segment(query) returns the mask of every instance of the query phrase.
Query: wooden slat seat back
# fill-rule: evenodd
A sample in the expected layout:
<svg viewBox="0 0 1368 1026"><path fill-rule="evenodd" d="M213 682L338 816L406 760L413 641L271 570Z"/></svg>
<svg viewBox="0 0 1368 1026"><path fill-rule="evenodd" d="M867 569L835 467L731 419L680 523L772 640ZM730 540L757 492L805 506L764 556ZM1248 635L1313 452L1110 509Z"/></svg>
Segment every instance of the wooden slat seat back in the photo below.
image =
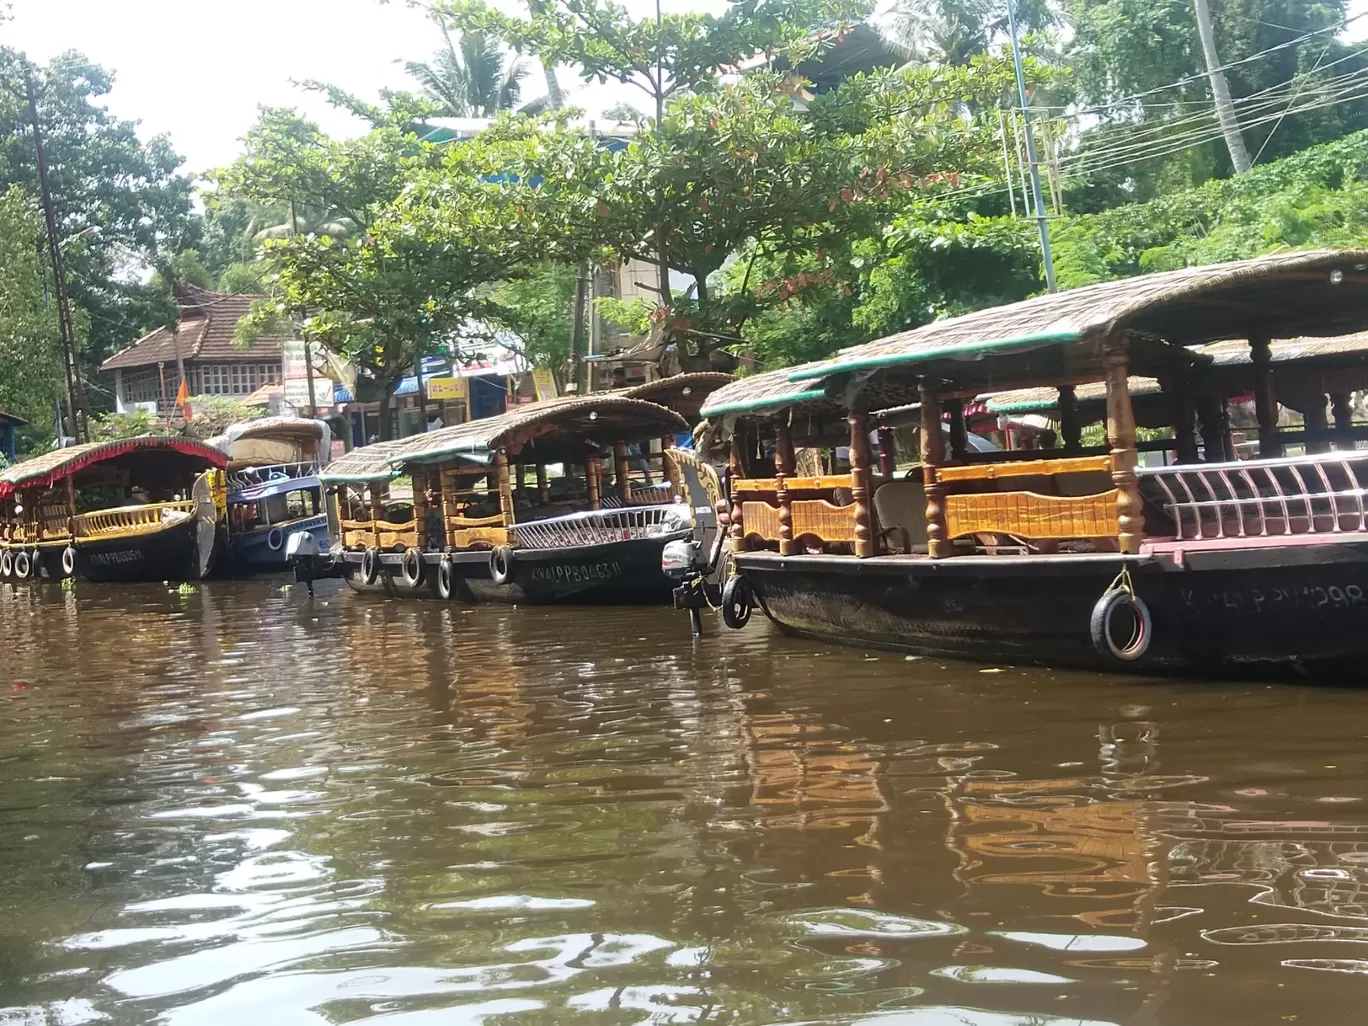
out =
<svg viewBox="0 0 1368 1026"><path fill-rule="evenodd" d="M983 490L961 491L958 487L944 499L948 538L977 534L1001 534L1032 540L1049 541L1116 537L1120 528L1117 510L1117 492L1111 481L1111 459L1105 455L1084 457L936 468L937 480L950 485L980 486Z"/></svg>

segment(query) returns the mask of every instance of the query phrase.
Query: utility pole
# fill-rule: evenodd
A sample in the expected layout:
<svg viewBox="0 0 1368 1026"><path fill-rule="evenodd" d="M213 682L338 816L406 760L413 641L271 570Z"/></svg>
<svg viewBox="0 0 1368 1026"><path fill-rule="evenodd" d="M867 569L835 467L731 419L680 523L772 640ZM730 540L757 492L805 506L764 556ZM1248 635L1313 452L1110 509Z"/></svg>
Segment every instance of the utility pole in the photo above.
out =
<svg viewBox="0 0 1368 1026"><path fill-rule="evenodd" d="M1199 32L1218 118L1236 173L1243 173L1249 170L1252 162L1240 129L1226 79L1216 50L1208 0L1194 0Z"/></svg>
<svg viewBox="0 0 1368 1026"><path fill-rule="evenodd" d="M587 365L584 361L584 318L589 271L587 262L580 262L578 269L574 300L574 308L571 345L571 381L574 391L581 395L587 393L588 376Z"/></svg>
<svg viewBox="0 0 1368 1026"><path fill-rule="evenodd" d="M1014 12L1015 0L1008 0L1007 9L1019 100L1022 109L1028 162L1036 217L1040 239L1042 258L1048 293L1056 292L1055 277L1050 243L1048 223L1042 193L1037 154L1027 101L1027 96L1016 21Z"/></svg>
<svg viewBox="0 0 1368 1026"><path fill-rule="evenodd" d="M55 297L67 379L68 403L73 438L78 443L89 438L88 427L82 431L82 419L86 410L84 389L76 359L74 336L66 292L64 272L61 259L57 222L44 150L31 69L25 62L25 91L33 134L36 162L45 221L51 267L54 278Z"/></svg>

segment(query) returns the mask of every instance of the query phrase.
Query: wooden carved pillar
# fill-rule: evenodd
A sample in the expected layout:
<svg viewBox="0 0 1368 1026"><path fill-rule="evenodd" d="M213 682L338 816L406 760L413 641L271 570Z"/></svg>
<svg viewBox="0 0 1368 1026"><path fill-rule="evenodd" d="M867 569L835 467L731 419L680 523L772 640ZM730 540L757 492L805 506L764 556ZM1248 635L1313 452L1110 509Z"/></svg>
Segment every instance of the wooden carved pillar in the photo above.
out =
<svg viewBox="0 0 1368 1026"><path fill-rule="evenodd" d="M1204 452L1205 461L1211 463L1220 462L1226 459L1227 427L1223 401L1214 395L1200 398L1196 405Z"/></svg>
<svg viewBox="0 0 1368 1026"><path fill-rule="evenodd" d="M1260 458L1271 458L1285 455L1276 437L1277 430L1278 408L1275 385L1271 365L1270 340L1266 337L1250 337L1250 345L1254 376L1254 393L1256 413L1259 428Z"/></svg>
<svg viewBox="0 0 1368 1026"><path fill-rule="evenodd" d="M947 411L949 416L949 426L950 458L958 463L966 460L968 455L967 428L963 401L958 399L951 399L941 404L943 410Z"/></svg>
<svg viewBox="0 0 1368 1026"><path fill-rule="evenodd" d="M73 533L73 521L77 514L77 508L74 479L74 475L69 475L65 478L66 494L67 532L68 536Z"/></svg>
<svg viewBox="0 0 1368 1026"><path fill-rule="evenodd" d="M550 501L550 496L549 483L546 466L539 463L536 467L536 475L538 494L538 501L540 505L547 505Z"/></svg>
<svg viewBox="0 0 1368 1026"><path fill-rule="evenodd" d="M526 480L525 476L526 466L523 462L519 461L516 465L516 498L520 500L525 500L526 496Z"/></svg>
<svg viewBox="0 0 1368 1026"><path fill-rule="evenodd" d="M1060 414L1060 424L1061 444L1064 452L1075 453L1081 449L1081 433L1082 427L1078 412L1075 386L1061 386L1058 390L1058 395Z"/></svg>
<svg viewBox="0 0 1368 1026"><path fill-rule="evenodd" d="M510 482L509 462L506 450L501 448L495 453L495 472L499 499L500 511L506 528L514 523L514 505Z"/></svg>
<svg viewBox="0 0 1368 1026"><path fill-rule="evenodd" d="M794 472L796 462L790 426L787 422L778 422L776 427L775 464L776 496L779 509L779 550L782 555L791 555L798 551L793 532L792 501L787 485L788 479Z"/></svg>
<svg viewBox="0 0 1368 1026"><path fill-rule="evenodd" d="M614 461L617 489L619 496L625 505L631 505L631 485L629 476L628 447L625 442L619 441L614 444Z"/></svg>
<svg viewBox="0 0 1368 1026"><path fill-rule="evenodd" d="M420 551L428 549L427 524L426 475L418 473L414 473L411 478L413 491L413 512L417 545Z"/></svg>
<svg viewBox="0 0 1368 1026"><path fill-rule="evenodd" d="M1197 440L1194 423L1192 366L1185 352L1174 369L1173 380L1172 411L1176 458L1178 463L1189 464L1198 462Z"/></svg>
<svg viewBox="0 0 1368 1026"><path fill-rule="evenodd" d="M871 496L872 492L871 457L866 414L859 411L852 411L848 418L850 429L850 469L854 508L855 556L863 558L872 557L875 553L875 542L872 529Z"/></svg>
<svg viewBox="0 0 1368 1026"><path fill-rule="evenodd" d="M741 439L734 433L729 450L730 487L732 499L731 514L731 534L734 551L745 551L744 542L745 536L740 495L736 487L738 482L744 479L744 471L741 456Z"/></svg>
<svg viewBox="0 0 1368 1026"><path fill-rule="evenodd" d="M452 545L453 530L450 524L451 519L460 517L459 497L457 493L459 489L459 477L452 472L442 471L439 477L443 515L444 544Z"/></svg>
<svg viewBox="0 0 1368 1026"><path fill-rule="evenodd" d="M1326 397L1324 393L1313 393L1307 397L1303 414L1306 433L1305 452L1310 453L1321 453L1329 451L1331 447L1328 435L1329 429L1329 421L1327 416Z"/></svg>
<svg viewBox="0 0 1368 1026"><path fill-rule="evenodd" d="M1336 436L1336 447L1340 449L1354 449L1354 441L1350 435L1352 425L1353 413L1349 394L1341 392L1331 393L1331 402Z"/></svg>
<svg viewBox="0 0 1368 1026"><path fill-rule="evenodd" d="M383 519L383 496L388 484L378 481L373 481L368 484L368 492L371 512L372 530L375 547L380 545L380 526Z"/></svg>
<svg viewBox="0 0 1368 1026"><path fill-rule="evenodd" d="M1111 474L1117 491L1118 539L1121 553L1138 553L1143 534L1143 511L1135 469L1138 461L1135 424L1128 383L1128 354L1124 337L1112 336L1105 341L1103 352L1107 409L1107 434L1111 447Z"/></svg>
<svg viewBox="0 0 1368 1026"><path fill-rule="evenodd" d="M944 443L941 430L940 404L934 382L923 379L920 385L921 419L920 430L920 454L923 470L923 483L926 502L925 512L929 555L933 558L942 558L952 555L953 547L949 539L945 508L946 487L938 479L937 468L944 463Z"/></svg>
<svg viewBox="0 0 1368 1026"><path fill-rule="evenodd" d="M893 428L881 426L877 429L878 449L878 459L880 476L885 480L891 480L895 474L895 446Z"/></svg>
<svg viewBox="0 0 1368 1026"><path fill-rule="evenodd" d="M685 490L683 478L679 465L669 454L669 450L674 447L674 437L666 436L661 438L662 468L663 474L669 482L672 497L684 496Z"/></svg>
<svg viewBox="0 0 1368 1026"><path fill-rule="evenodd" d="M584 468L586 479L586 488L591 510L601 510L600 475L600 460L596 457L591 457L585 461Z"/></svg>

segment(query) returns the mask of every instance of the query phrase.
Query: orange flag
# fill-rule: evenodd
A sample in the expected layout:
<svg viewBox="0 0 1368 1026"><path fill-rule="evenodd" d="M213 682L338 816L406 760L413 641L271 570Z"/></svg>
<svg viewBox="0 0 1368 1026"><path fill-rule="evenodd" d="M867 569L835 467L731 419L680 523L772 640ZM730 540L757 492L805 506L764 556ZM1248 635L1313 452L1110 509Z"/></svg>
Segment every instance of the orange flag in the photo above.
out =
<svg viewBox="0 0 1368 1026"><path fill-rule="evenodd" d="M185 420L189 421L192 416L191 409L188 401L189 399L188 385L186 379L182 378L177 394L175 405L181 409Z"/></svg>

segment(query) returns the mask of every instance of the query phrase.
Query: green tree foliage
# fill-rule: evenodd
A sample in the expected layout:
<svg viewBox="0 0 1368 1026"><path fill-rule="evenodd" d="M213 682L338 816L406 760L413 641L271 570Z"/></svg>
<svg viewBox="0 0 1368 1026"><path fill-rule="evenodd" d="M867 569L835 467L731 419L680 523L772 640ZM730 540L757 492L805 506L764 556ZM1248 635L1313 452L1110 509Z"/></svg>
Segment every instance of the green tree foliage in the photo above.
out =
<svg viewBox="0 0 1368 1026"><path fill-rule="evenodd" d="M50 276L42 257L43 223L30 198L18 186L12 186L0 196L0 409L27 419L31 425L21 433L26 448L39 445L53 437L54 402L65 393L65 378L57 319L48 299Z"/></svg>
<svg viewBox="0 0 1368 1026"><path fill-rule="evenodd" d="M1098 169L1075 183L1068 196L1070 209L1097 210L1120 203L1145 200L1231 173L1228 154L1217 132L1192 0L1067 0L1066 12L1074 34L1063 56L1073 71L1077 98L1102 122L1082 133L1080 147ZM1346 0L1210 0L1216 42L1249 148L1261 164L1368 126L1368 101L1361 96L1368 57L1337 41L1335 29L1345 20Z"/></svg>
<svg viewBox="0 0 1368 1026"><path fill-rule="evenodd" d="M517 108L521 93L521 83L530 71L524 62L506 57L496 38L477 32L460 33L455 40L444 23L440 27L445 46L429 62L406 62L406 70L420 85L424 94L438 106L440 115L455 117L491 117L497 112Z"/></svg>
<svg viewBox="0 0 1368 1026"><path fill-rule="evenodd" d="M577 270L572 266L549 264L532 272L527 278L509 280L498 285L493 292L487 312L488 319L502 330L500 340L505 346L516 351L534 367L551 370L562 385L562 371L570 356Z"/></svg>
<svg viewBox="0 0 1368 1026"><path fill-rule="evenodd" d="M450 350L472 321L478 321L489 306L488 285L516 276L556 254L539 238L555 217L536 222L537 195L494 179L508 170L502 148L522 142L493 136L487 143L443 149L422 142L400 122L375 129L360 139L336 141L290 110L266 110L247 137L247 154L216 176L223 195L260 203L309 204L310 208L331 211L350 226L346 234L300 232L263 240L269 269L265 279L270 295L240 326L245 333L279 329L281 320L292 319L307 338L356 365L360 391L380 401L385 411L396 387L420 356ZM520 213L505 202L525 192ZM445 161L446 175L436 173Z"/></svg>
<svg viewBox="0 0 1368 1026"><path fill-rule="evenodd" d="M162 291L125 273L130 261L183 251L196 243L197 224L192 214L190 179L176 173L181 160L164 137L140 140L133 122L117 120L101 103L113 84L111 74L76 53L68 53L33 71L64 256L69 272L68 293L89 321L89 344L85 352L87 375L107 355L165 319L169 301ZM0 48L0 188L18 184L31 197L39 195L31 125L22 92L25 66L21 55L9 48ZM91 391L93 403L102 393Z"/></svg>

